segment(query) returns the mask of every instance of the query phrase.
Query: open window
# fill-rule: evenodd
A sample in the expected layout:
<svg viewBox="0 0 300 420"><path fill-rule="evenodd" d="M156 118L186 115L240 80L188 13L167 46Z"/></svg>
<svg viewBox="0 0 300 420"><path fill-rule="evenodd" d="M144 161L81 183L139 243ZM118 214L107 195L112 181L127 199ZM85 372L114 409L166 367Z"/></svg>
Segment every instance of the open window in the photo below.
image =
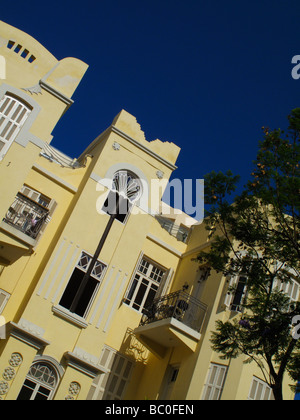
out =
<svg viewBox="0 0 300 420"><path fill-rule="evenodd" d="M94 298L100 286L106 267L101 261L97 261L90 276L84 291L74 309L73 307L73 303L86 273L91 262L92 257L84 252L82 252L81 256L74 270L63 294L59 303L59 305L81 317L85 318L90 308Z"/></svg>
<svg viewBox="0 0 300 420"><path fill-rule="evenodd" d="M244 275L239 275L230 279L229 284L228 291L225 298L225 306L229 308L230 310L238 312L243 312L243 308L242 306L245 301L247 293L247 277Z"/></svg>
<svg viewBox="0 0 300 420"><path fill-rule="evenodd" d="M135 273L132 281L129 287L124 300L124 303L128 305L134 309L141 312L146 308L150 306L155 298L158 294L164 284L169 272L164 268L155 263L143 257L139 263L137 269Z"/></svg>

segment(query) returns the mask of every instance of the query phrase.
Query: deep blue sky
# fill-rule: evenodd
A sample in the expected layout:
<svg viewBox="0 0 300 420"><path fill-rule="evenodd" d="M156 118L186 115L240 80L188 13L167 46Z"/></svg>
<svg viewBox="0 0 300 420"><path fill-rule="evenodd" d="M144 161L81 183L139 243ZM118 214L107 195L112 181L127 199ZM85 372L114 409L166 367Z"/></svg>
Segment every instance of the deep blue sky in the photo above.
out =
<svg viewBox="0 0 300 420"><path fill-rule="evenodd" d="M213 170L232 170L246 181L252 169L252 161L256 155L258 142L262 137L261 126L276 128L286 126L286 117L293 108L299 106L300 81L291 77L292 57L300 54L300 0L294 0L126 0L87 0L83 1L53 0L48 2L15 0L1 6L0 19L27 32L38 40L58 59L71 55L88 63L90 67L73 98L75 102L54 131L53 145L73 157L77 157L94 138L110 125L114 117L123 108L137 117L149 141L158 138L165 141L172 141L182 148L175 177L196 179Z"/></svg>

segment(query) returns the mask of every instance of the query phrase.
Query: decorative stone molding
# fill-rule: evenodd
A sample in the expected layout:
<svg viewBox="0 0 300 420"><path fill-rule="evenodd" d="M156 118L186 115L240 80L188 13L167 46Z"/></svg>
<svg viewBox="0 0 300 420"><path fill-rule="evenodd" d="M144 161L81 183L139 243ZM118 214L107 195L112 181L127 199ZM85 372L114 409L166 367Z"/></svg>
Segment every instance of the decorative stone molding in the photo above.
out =
<svg viewBox="0 0 300 420"><path fill-rule="evenodd" d="M16 373L14 368L10 367L6 367L2 375L3 379L7 380L5 381L9 381L11 380L15 377Z"/></svg>
<svg viewBox="0 0 300 420"><path fill-rule="evenodd" d="M0 380L0 395L4 395L8 392L9 388L9 385L7 381L2 380L1 382Z"/></svg>
<svg viewBox="0 0 300 420"><path fill-rule="evenodd" d="M102 373L107 373L106 369L105 369L98 364L98 358L95 357L80 349L76 348L74 352L66 352L64 355L68 365L92 378L94 378L98 375Z"/></svg>
<svg viewBox="0 0 300 420"><path fill-rule="evenodd" d="M157 178L162 179L163 179L164 173L163 171L159 170L156 171Z"/></svg>
<svg viewBox="0 0 300 420"><path fill-rule="evenodd" d="M18 367L22 364L23 360L22 355L18 353L13 353L11 356L11 357L9 361L10 366L14 367Z"/></svg>
<svg viewBox="0 0 300 420"><path fill-rule="evenodd" d="M115 151L119 151L121 146L120 145L118 142L114 142L112 146L112 147Z"/></svg>
<svg viewBox="0 0 300 420"><path fill-rule="evenodd" d="M79 394L81 390L81 386L77 381L76 383L75 381L70 383L69 390L68 389L69 394L65 397L65 400L73 400L77 399L74 397L78 397Z"/></svg>
<svg viewBox="0 0 300 420"><path fill-rule="evenodd" d="M42 337L42 332L43 330L39 327L29 322L24 321L22 325L16 324L12 322L9 323L9 334L13 337L20 341L21 341L38 350L45 348L50 342Z"/></svg>

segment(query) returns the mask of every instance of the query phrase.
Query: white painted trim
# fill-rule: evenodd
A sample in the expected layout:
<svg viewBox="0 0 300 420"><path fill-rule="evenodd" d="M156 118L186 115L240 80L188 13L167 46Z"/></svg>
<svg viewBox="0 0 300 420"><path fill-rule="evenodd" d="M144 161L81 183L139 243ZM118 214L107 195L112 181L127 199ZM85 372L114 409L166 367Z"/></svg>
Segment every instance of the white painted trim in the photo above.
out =
<svg viewBox="0 0 300 420"><path fill-rule="evenodd" d="M76 192L77 194L78 189L63 179L54 174L48 170L44 168L40 165L36 163L35 163L32 168L41 174L46 176L48 178L55 182L64 188L75 194Z"/></svg>
<svg viewBox="0 0 300 420"><path fill-rule="evenodd" d="M106 279L105 280L105 276L102 281L102 286L105 281L105 285L102 288L100 295L97 300L97 303L95 308L90 319L89 324L92 324L95 318L100 306L102 302L103 296L107 288L110 284L110 281L112 277L115 267L113 265Z"/></svg>
<svg viewBox="0 0 300 420"><path fill-rule="evenodd" d="M62 249L66 242L66 238L64 238L59 247L56 253L54 258L51 263L45 275L41 285L37 293L38 296L40 296L44 288L57 261L61 253Z"/></svg>
<svg viewBox="0 0 300 420"><path fill-rule="evenodd" d="M69 243L69 244L66 251L65 251L64 255L61 255L61 258L62 257L58 268L55 274L52 279L52 280L44 297L44 299L48 299L56 281L65 262L68 257L69 252L72 246L72 243Z"/></svg>
<svg viewBox="0 0 300 420"><path fill-rule="evenodd" d="M148 233L146 237L153 242L167 250L175 255L180 258L182 258L183 253L177 250L173 247L168 244L155 236L149 233Z"/></svg>
<svg viewBox="0 0 300 420"><path fill-rule="evenodd" d="M61 278L61 280L56 290L54 295L51 300L52 303L54 304L58 296L61 292L63 286L66 280L67 276L70 272L73 266L74 267L76 265L76 261L81 253L82 252L79 245L77 245L70 260L68 265L64 272L64 273Z"/></svg>
<svg viewBox="0 0 300 420"><path fill-rule="evenodd" d="M52 312L56 315L64 319L81 328L85 329L89 326L85 319L79 316L74 313L72 313L65 308L59 305L56 305L52 307Z"/></svg>
<svg viewBox="0 0 300 420"><path fill-rule="evenodd" d="M69 108L74 102L73 100L62 93L47 83L42 79L39 82L40 87L46 91L51 94L65 104Z"/></svg>
<svg viewBox="0 0 300 420"><path fill-rule="evenodd" d="M111 131L116 134L128 141L134 145L138 148L145 152L149 155L157 160L161 163L163 164L173 171L178 168L176 166L167 160L163 158L156 153L151 150L147 147L125 133L116 127L112 125L111 127Z"/></svg>
<svg viewBox="0 0 300 420"><path fill-rule="evenodd" d="M116 310L118 303L120 303L121 296L125 287L127 280L128 275L126 272L125 275L123 279L117 295L115 299L112 307L108 317L105 325L103 329L103 332L107 332L112 320L112 318Z"/></svg>
<svg viewBox="0 0 300 420"><path fill-rule="evenodd" d="M117 285L119 278L121 274L122 270L118 270L118 272L115 278L114 282L111 287L108 297L107 296L106 301L104 307L103 307L101 315L96 326L96 328L98 328L99 330L103 318L110 302L112 295Z"/></svg>

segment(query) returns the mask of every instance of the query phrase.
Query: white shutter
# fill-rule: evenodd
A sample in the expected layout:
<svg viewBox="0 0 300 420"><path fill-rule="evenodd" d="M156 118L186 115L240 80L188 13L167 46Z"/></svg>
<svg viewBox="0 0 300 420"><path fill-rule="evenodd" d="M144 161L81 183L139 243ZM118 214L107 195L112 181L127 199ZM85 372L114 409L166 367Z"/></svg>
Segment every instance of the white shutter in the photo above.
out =
<svg viewBox="0 0 300 420"><path fill-rule="evenodd" d="M15 98L6 94L0 101L0 152L3 157L17 136L29 115L31 111L27 106Z"/></svg>
<svg viewBox="0 0 300 420"><path fill-rule="evenodd" d="M211 363L203 393L202 400L220 400L222 391L224 386L227 369L227 366L220 365Z"/></svg>
<svg viewBox="0 0 300 420"><path fill-rule="evenodd" d="M0 314L2 313L5 307L10 296L10 294L6 292L5 291L0 289Z"/></svg>
<svg viewBox="0 0 300 420"><path fill-rule="evenodd" d="M48 207L49 211L49 212L43 225L42 226L40 231L37 237L37 241L40 239L46 229L52 218L52 216L57 206L57 202L53 199L52 199Z"/></svg>
<svg viewBox="0 0 300 420"><path fill-rule="evenodd" d="M227 277L227 279L228 284L227 292L226 294L224 303L227 308L230 308L232 301L234 295L231 289L236 286L238 279L238 277L236 276L231 276Z"/></svg>
<svg viewBox="0 0 300 420"><path fill-rule="evenodd" d="M166 295L172 280L174 274L174 270L175 269L171 268L170 269L166 271L161 282L159 287L156 293L155 298L157 298L161 296L165 296Z"/></svg>

